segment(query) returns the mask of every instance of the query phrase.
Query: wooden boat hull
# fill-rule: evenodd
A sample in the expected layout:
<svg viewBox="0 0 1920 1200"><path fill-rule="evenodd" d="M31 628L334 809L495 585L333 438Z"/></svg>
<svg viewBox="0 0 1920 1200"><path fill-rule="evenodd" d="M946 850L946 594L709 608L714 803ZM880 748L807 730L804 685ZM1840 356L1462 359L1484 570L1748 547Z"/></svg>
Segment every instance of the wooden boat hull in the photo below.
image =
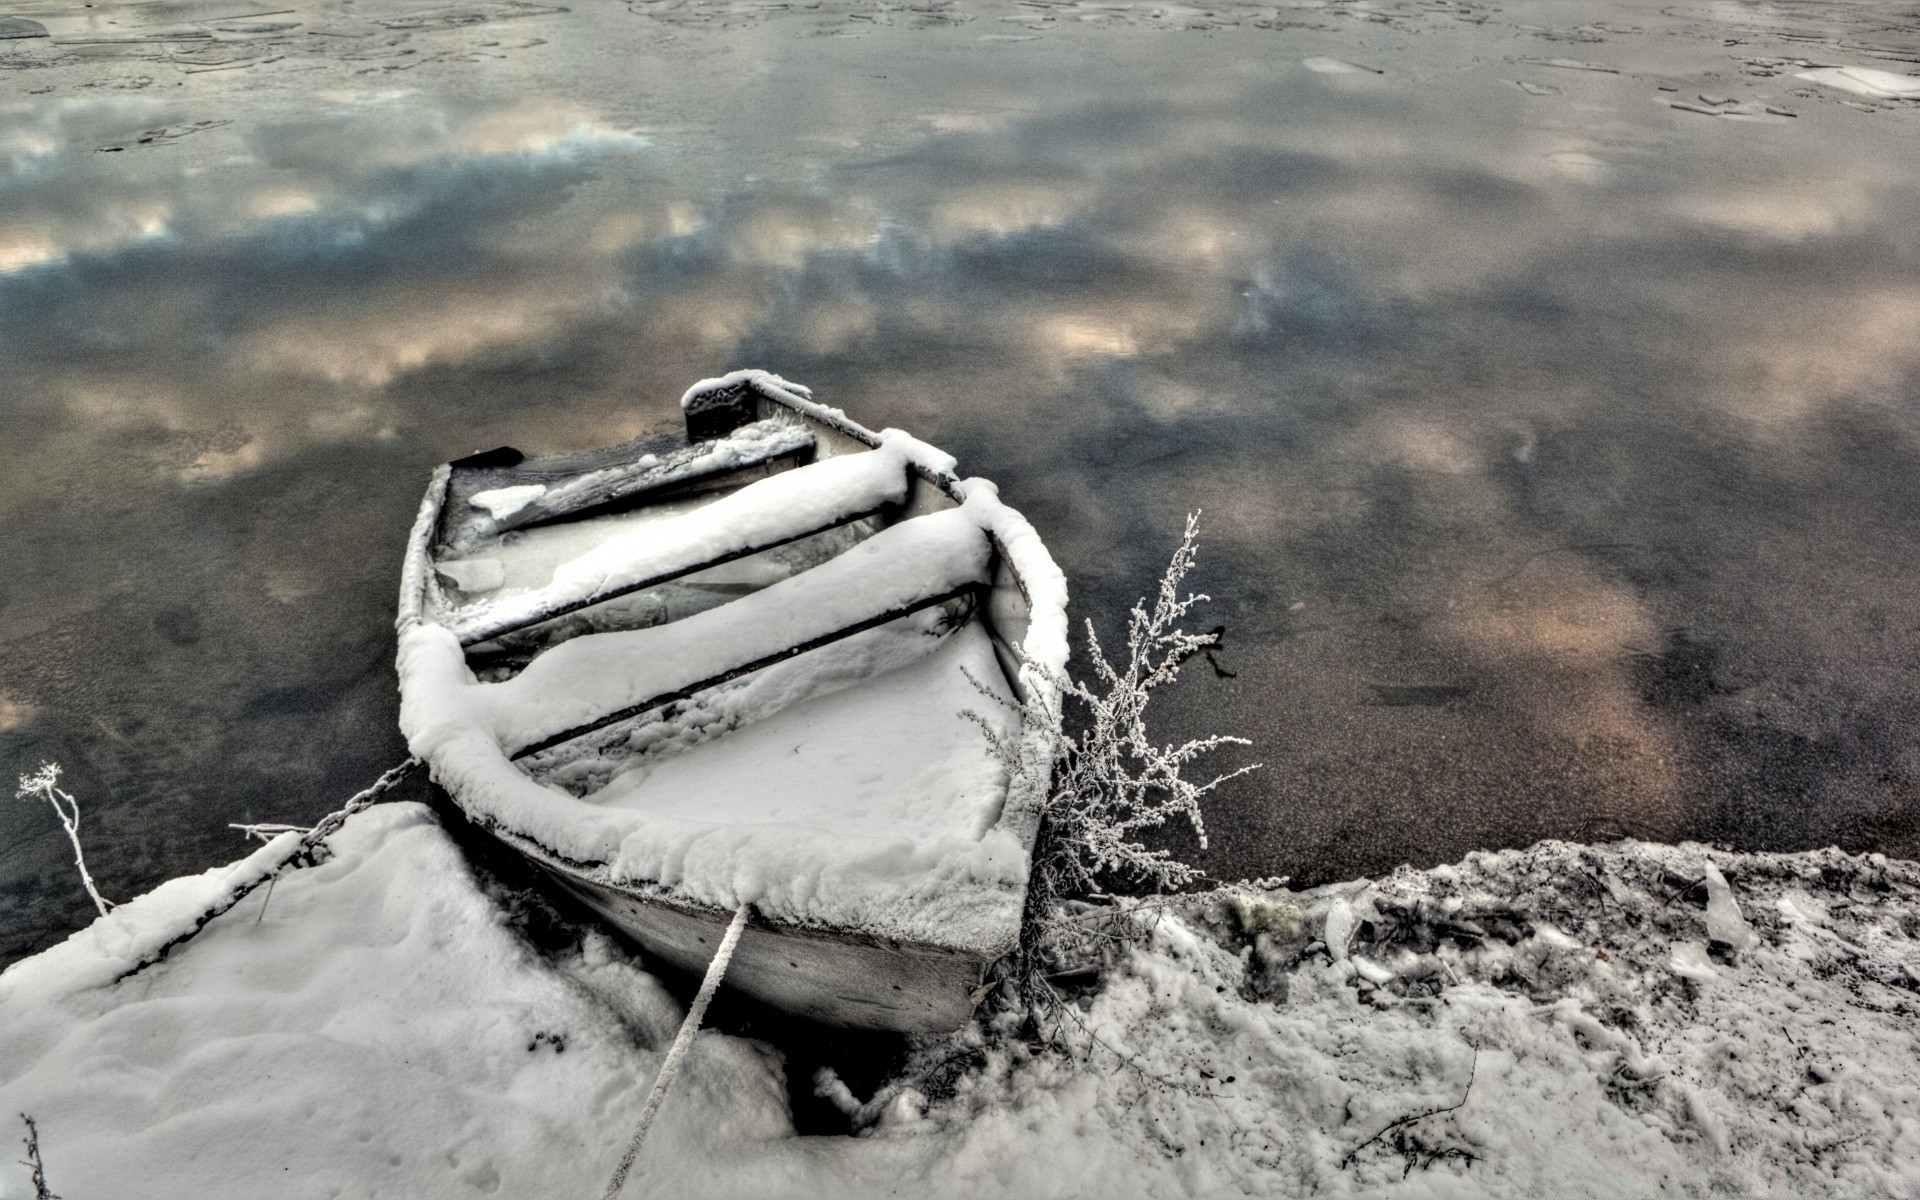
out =
<svg viewBox="0 0 1920 1200"><path fill-rule="evenodd" d="M756 918L743 932L727 971L726 986L792 1015L837 1026L911 1033L950 1031L967 1021L988 963L955 952L931 947L862 940L839 934L768 926ZM671 904L589 880L568 870L541 863L551 880L659 959L696 975L706 970L732 914Z"/></svg>
<svg viewBox="0 0 1920 1200"><path fill-rule="evenodd" d="M1003 945L944 946L889 938L870 929L786 924L755 909L731 960L725 986L793 1015L836 1026L913 1033L951 1030L965 1023L993 960L1011 948L1018 931L1009 923ZM696 902L672 887L614 877L604 863L578 862L518 830L500 826L450 782L449 796L482 829L537 866L562 888L657 958L689 972L704 972L733 914ZM804 425L822 452L861 452L879 444L878 436L831 411L795 405L743 385L686 410L690 439L719 437L743 422L780 415ZM966 611L984 622L995 655L1015 690L1021 688L1021 645L1035 621L1027 575L995 534L989 534L994 550L990 578L967 596ZM439 469L423 503L402 583L399 626L403 631L422 621L433 580L431 546L452 529L442 523L452 467L484 472L500 456L509 469L520 460L517 452L498 451ZM951 508L962 502L958 483L947 471L915 466L902 517ZM998 824L1030 849L1041 795L1029 785L1030 794L1008 797ZM620 463L621 455L605 450L565 464L579 473ZM1060 644L1064 647L1064 584L1049 593ZM1058 570L1040 549L1038 567L1057 577ZM501 481L484 479L477 486L497 487ZM511 754L522 759L539 747Z"/></svg>

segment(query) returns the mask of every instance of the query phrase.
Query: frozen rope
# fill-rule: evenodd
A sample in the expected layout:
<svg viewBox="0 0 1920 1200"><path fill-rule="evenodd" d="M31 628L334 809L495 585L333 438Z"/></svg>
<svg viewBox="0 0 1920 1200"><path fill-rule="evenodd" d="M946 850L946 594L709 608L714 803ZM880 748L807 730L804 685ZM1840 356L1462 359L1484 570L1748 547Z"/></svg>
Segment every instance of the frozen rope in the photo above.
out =
<svg viewBox="0 0 1920 1200"><path fill-rule="evenodd" d="M272 882L291 864L303 855L311 853L325 838L340 828L349 817L378 802L422 763L418 757L411 757L400 764L387 770L372 785L351 797L341 808L323 818L311 829L292 841L281 855L257 874L234 886L184 931L122 973L115 981L124 980L163 960L174 947L191 938L213 920L231 909L260 886Z"/></svg>
<svg viewBox="0 0 1920 1200"><path fill-rule="evenodd" d="M654 1119L703 1019L705 1011L725 974L736 945L747 923L750 905L743 902L736 911L708 968L699 990L668 1052L656 1078L646 1106L631 1139L600 1200L616 1200Z"/></svg>

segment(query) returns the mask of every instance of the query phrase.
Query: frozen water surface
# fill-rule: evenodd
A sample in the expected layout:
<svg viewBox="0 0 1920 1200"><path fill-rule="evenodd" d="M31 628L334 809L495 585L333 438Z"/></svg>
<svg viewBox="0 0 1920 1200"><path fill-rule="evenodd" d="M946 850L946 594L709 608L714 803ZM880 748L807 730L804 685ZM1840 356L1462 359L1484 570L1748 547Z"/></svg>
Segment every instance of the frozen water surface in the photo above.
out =
<svg viewBox="0 0 1920 1200"><path fill-rule="evenodd" d="M1826 845L1920 854L1914 633L1920 628L1920 207L1915 29L1891 9L1852 5L1323 2L1252 5L634 1L629 5L170 2L9 7L0 16L0 530L0 767L66 763L104 890L119 898L238 854L227 822L314 817L398 758L390 615L403 538L432 463L503 442L534 451L605 445L669 420L687 383L744 364L777 369L873 426L902 425L992 478L1047 536L1084 611L1112 616L1157 573L1189 508L1205 509L1204 579L1227 638L1170 714L1169 737L1210 727L1252 735L1266 764L1216 805L1210 872L1337 879L1541 838L1696 837L1765 849ZM59 831L35 806L0 804L0 959L49 943L87 916Z"/></svg>

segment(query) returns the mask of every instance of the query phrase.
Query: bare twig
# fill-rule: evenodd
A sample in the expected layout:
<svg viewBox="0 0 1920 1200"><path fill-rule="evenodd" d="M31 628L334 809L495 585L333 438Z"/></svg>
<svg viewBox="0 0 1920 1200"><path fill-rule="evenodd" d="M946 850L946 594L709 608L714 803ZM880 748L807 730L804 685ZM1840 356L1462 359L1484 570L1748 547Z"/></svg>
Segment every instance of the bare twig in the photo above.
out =
<svg viewBox="0 0 1920 1200"><path fill-rule="evenodd" d="M1450 1105L1439 1107L1397 1119L1358 1145L1345 1156L1341 1163L1343 1169L1352 1165L1359 1154L1369 1146L1401 1128L1431 1117L1455 1111L1464 1106L1469 1098L1477 1072L1477 1047L1475 1047L1469 1078L1460 1100Z"/></svg>
<svg viewBox="0 0 1920 1200"><path fill-rule="evenodd" d="M62 1200L51 1189L47 1181L39 1144L37 1124L31 1116L23 1112L19 1114L27 1128L27 1134L23 1141L29 1157L21 1163L32 1170L31 1178L35 1188L35 1200Z"/></svg>
<svg viewBox="0 0 1920 1200"><path fill-rule="evenodd" d="M256 915L256 927L263 921L265 911L270 904L272 894L277 880L277 876L268 882L266 891L261 908Z"/></svg>
<svg viewBox="0 0 1920 1200"><path fill-rule="evenodd" d="M48 761L32 774L19 777L17 799L43 799L54 808L72 845L75 863L86 891L95 904L99 915L105 916L114 905L100 894L85 863L79 835L80 811L77 799L57 786L62 767Z"/></svg>
<svg viewBox="0 0 1920 1200"><path fill-rule="evenodd" d="M243 835L251 839L256 838L263 844L270 842L274 837L287 832L307 833L311 828L281 823L230 823L228 827L241 831Z"/></svg>

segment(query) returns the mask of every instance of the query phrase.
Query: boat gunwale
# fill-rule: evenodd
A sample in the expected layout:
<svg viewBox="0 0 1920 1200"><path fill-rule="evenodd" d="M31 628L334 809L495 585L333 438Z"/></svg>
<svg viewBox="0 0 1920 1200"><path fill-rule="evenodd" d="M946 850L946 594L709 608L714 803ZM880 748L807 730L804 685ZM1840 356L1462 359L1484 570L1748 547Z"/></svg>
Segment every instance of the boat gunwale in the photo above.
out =
<svg viewBox="0 0 1920 1200"><path fill-rule="evenodd" d="M610 878L605 863L588 863L568 858L526 834L507 828L492 818L469 811L453 796L456 805L470 822L548 870L643 903L689 916L710 919L723 927L732 917L732 911L687 898L683 892L657 881L640 882ZM1013 948L1013 941L989 953L927 941L897 939L844 926L811 925L771 918L751 904L748 927L784 937L841 944L868 946L885 951L978 962L985 966Z"/></svg>

